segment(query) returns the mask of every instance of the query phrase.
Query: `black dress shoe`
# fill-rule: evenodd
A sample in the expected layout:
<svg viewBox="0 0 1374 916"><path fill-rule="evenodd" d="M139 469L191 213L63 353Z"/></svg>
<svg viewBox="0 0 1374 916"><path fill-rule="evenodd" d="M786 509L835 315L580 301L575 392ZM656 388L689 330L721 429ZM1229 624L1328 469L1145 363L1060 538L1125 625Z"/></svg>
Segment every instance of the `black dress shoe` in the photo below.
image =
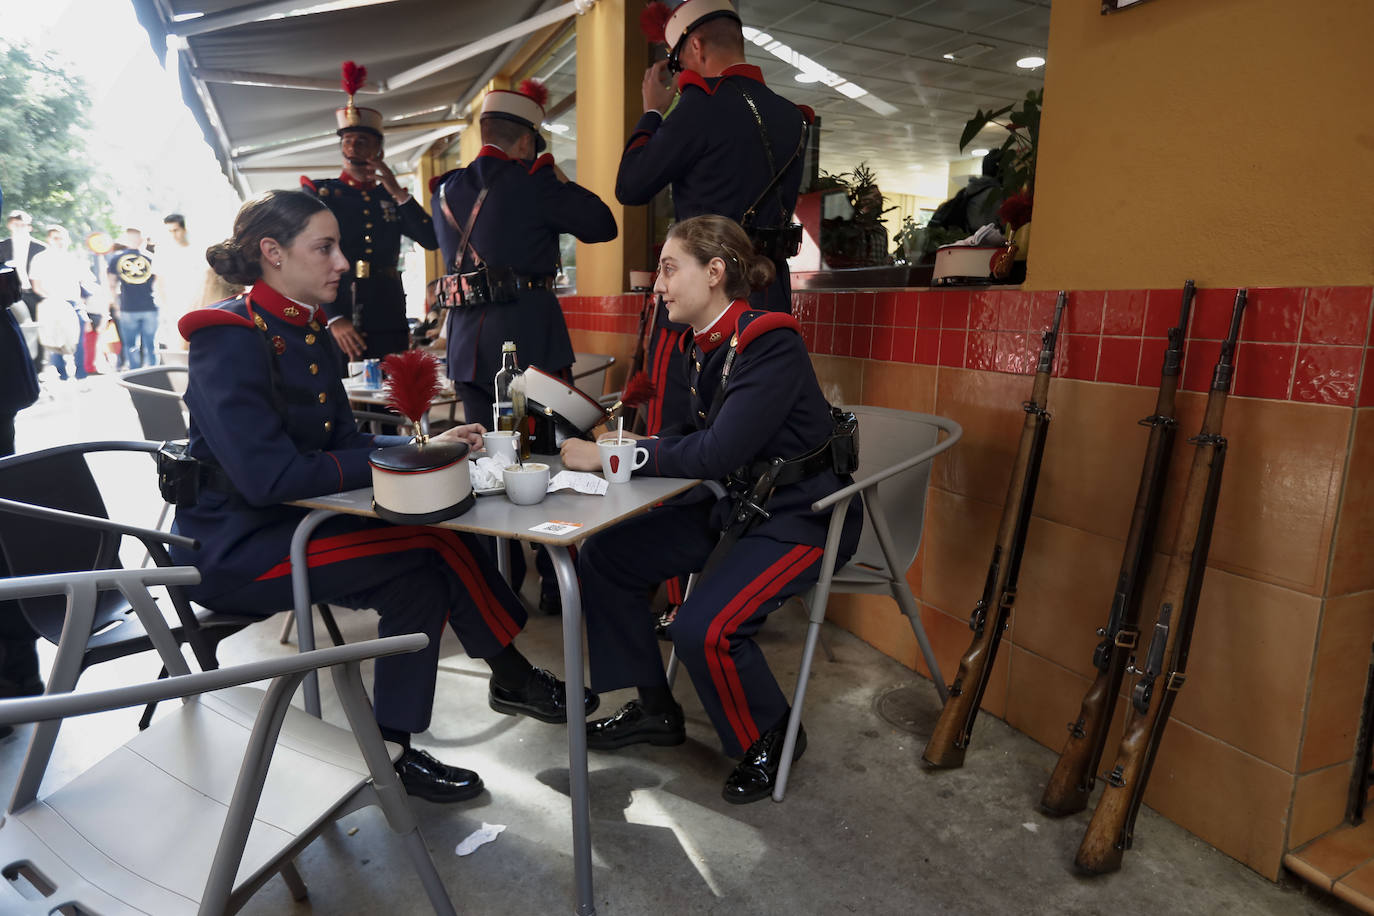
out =
<svg viewBox="0 0 1374 916"><path fill-rule="evenodd" d="M493 679L489 683L489 707L496 711L508 715L526 715L544 722L556 724L566 723L567 717L565 684L546 669L532 668L524 686L518 690L505 689ZM599 705L599 696L585 688L583 717L596 710Z"/></svg>
<svg viewBox="0 0 1374 916"><path fill-rule="evenodd" d="M722 798L733 804L745 804L770 796L774 788L786 734L787 723L785 719L782 724L765 733L751 745L744 757L727 779L722 792ZM792 758L794 762L801 757L808 744L804 727L799 729Z"/></svg>
<svg viewBox="0 0 1374 916"><path fill-rule="evenodd" d="M396 763L395 768L401 782L407 793L433 802L444 803L463 801L474 797L483 791L483 783L479 775L473 771L444 764L426 752L412 747L406 749Z"/></svg>
<svg viewBox="0 0 1374 916"><path fill-rule="evenodd" d="M686 741L684 712L676 702L670 712L655 714L649 713L636 698L628 702L611 717L587 722L587 744L590 749L611 750L638 743L647 743L658 746L674 746L682 744Z"/></svg>

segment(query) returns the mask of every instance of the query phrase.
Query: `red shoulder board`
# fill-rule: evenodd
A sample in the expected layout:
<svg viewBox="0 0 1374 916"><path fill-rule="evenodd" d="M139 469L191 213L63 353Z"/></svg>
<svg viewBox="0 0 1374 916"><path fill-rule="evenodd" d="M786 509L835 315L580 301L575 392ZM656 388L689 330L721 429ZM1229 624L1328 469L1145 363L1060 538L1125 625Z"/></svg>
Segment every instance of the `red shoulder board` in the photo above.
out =
<svg viewBox="0 0 1374 916"><path fill-rule="evenodd" d="M189 311L178 320L178 330L183 338L189 340L192 334L201 329L214 326L235 326L249 328L254 328L253 320L224 308L208 307Z"/></svg>
<svg viewBox="0 0 1374 916"><path fill-rule="evenodd" d="M529 169L529 173L533 174L542 168L555 166L554 158L551 154L546 152L535 159Z"/></svg>
<svg viewBox="0 0 1374 916"><path fill-rule="evenodd" d="M313 193L317 191L316 185L314 183L310 178L302 174L299 179L301 187Z"/></svg>
<svg viewBox="0 0 1374 916"><path fill-rule="evenodd" d="M746 312L740 319L737 325L737 337L736 352L743 352L749 343L766 333L773 330L783 328L792 330L800 334L801 330L800 322L789 314L778 312Z"/></svg>
<svg viewBox="0 0 1374 916"><path fill-rule="evenodd" d="M701 89L709 95L714 95L715 87L707 82L705 78L698 73L692 70L684 70L679 74L677 82L679 90L684 91L689 86L695 86Z"/></svg>
<svg viewBox="0 0 1374 916"><path fill-rule="evenodd" d="M452 169L440 175L432 177L429 181L428 188L431 195L435 193L439 188L448 178L456 173L459 169Z"/></svg>
<svg viewBox="0 0 1374 916"><path fill-rule="evenodd" d="M814 109L806 105L797 105L798 108L807 124L814 124L816 117Z"/></svg>

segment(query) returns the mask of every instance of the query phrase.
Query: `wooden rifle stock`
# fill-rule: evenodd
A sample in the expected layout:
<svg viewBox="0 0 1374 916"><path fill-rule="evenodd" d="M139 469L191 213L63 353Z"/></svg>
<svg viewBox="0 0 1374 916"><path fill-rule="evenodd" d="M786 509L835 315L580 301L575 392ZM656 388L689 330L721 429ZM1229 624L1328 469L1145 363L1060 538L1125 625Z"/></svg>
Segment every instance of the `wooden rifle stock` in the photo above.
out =
<svg viewBox="0 0 1374 916"><path fill-rule="evenodd" d="M645 301L642 306L637 330L636 343L631 362L625 381L626 384L644 369L648 340L653 334L651 318L656 312L658 297L651 289L645 293ZM633 429L640 410L637 405L627 405L622 409L623 426L627 429Z"/></svg>
<svg viewBox="0 0 1374 916"><path fill-rule="evenodd" d="M1045 407L1059 328L1067 298L1063 290L1058 295L1052 326L1045 332L1030 399L1023 406L1026 416L984 591L969 622L975 636L960 661L956 678L922 757L933 768L961 767L972 729L1015 598L1018 572L1030 519L1050 417Z"/></svg>
<svg viewBox="0 0 1374 916"><path fill-rule="evenodd" d="M1129 658L1138 641L1143 587L1152 555L1166 476L1176 430L1175 405L1184 342L1194 291L1192 279L1184 285L1179 325L1168 332L1169 342L1164 358L1154 414L1140 421L1150 432L1119 575L1106 626L1096 631L1102 639L1095 651L1093 661L1098 673L1083 699L1077 720L1069 724L1069 737L1041 798L1040 809L1051 816L1065 816L1085 809L1091 794Z"/></svg>
<svg viewBox="0 0 1374 916"><path fill-rule="evenodd" d="M1177 551L1169 560L1161 600L1161 612L1144 668L1134 665L1128 670L1139 677L1132 690L1124 736L1118 748L1115 763L1075 859L1075 867L1083 874L1099 874L1119 869L1124 852L1132 845L1134 824L1176 695L1184 684L1187 659L1210 545L1227 445L1220 432L1234 367L1233 356L1246 299L1245 289L1237 292L1230 329L1217 363L1199 436L1191 440L1196 448L1182 504ZM1163 690L1156 690L1156 680L1163 674Z"/></svg>

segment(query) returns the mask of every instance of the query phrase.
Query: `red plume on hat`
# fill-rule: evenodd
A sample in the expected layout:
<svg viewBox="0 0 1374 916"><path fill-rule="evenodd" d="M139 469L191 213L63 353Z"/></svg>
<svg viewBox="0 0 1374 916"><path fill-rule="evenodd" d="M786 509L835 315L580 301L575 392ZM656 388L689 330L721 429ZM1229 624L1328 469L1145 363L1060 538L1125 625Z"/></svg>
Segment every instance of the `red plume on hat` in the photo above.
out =
<svg viewBox="0 0 1374 916"><path fill-rule="evenodd" d="M534 79L524 79L516 89L519 93L529 98L542 108L546 106L549 96L549 91L543 83Z"/></svg>
<svg viewBox="0 0 1374 916"><path fill-rule="evenodd" d="M640 17L640 28L650 43L666 43L666 37L665 32L667 23L673 12L662 0L655 0L645 6Z"/></svg>
<svg viewBox="0 0 1374 916"><path fill-rule="evenodd" d="M367 75L367 67L359 65L352 61L347 61L342 64L342 75L341 84L344 91L351 97L362 88L366 81Z"/></svg>
<svg viewBox="0 0 1374 916"><path fill-rule="evenodd" d="M439 365L436 358L425 350L413 349L387 355L380 365L385 375L385 390L389 406L418 426L420 419L427 414L434 398L441 389L437 374Z"/></svg>

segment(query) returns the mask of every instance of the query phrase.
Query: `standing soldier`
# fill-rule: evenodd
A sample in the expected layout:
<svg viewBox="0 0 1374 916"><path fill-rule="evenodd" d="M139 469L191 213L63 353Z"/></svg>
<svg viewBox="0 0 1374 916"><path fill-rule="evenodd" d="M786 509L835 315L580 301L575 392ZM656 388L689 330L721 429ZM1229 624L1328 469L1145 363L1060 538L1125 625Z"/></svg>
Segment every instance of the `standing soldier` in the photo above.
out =
<svg viewBox="0 0 1374 916"><path fill-rule="evenodd" d="M500 367L502 342L515 341L521 366L534 366L553 374L566 373L575 358L567 327L553 287L559 268L559 235L566 232L587 243L614 240L618 230L610 209L592 192L569 180L554 162L539 131L548 90L529 79L517 91L490 90L483 102L480 124L483 146L471 164L434 179L432 208L438 216L437 231L448 274L441 290L442 299L451 309L447 330L447 370L461 395L467 419L485 423L492 416L494 376Z"/></svg>
<svg viewBox="0 0 1374 916"><path fill-rule="evenodd" d="M751 308L790 313L791 293L787 258L797 254L801 230L790 227L802 176L804 147L814 112L789 102L765 86L760 68L746 64L741 19L729 0L687 0L670 13L662 1L649 6L643 22L650 41L666 43L670 56L647 69L641 86L644 111L623 153L616 184L616 198L625 205L644 205L670 184L677 221L704 214L723 215L743 225L757 252L773 260L775 282L750 296ZM686 327L668 322L666 308L658 305L648 358L657 398L645 411L649 435L687 420L687 372L679 340ZM676 108L666 115L679 91Z"/></svg>
<svg viewBox="0 0 1374 916"><path fill-rule="evenodd" d="M500 368L503 341L515 341L521 366L533 366L570 380L574 353L565 320L553 288L559 268L559 235L566 232L587 243L615 239L618 230L610 209L596 194L569 180L544 150L547 144L539 132L548 91L536 81L526 79L517 91L491 90L484 99L480 119L482 147L471 164L434 179L431 208L438 216L437 231L448 275L440 283L440 303L450 308L446 327L447 371L462 399L467 420L490 423L494 401L494 377ZM560 607L558 589L547 556L541 552L537 559L543 579L540 608L552 613ZM525 572L523 554L517 550L512 558L511 575L517 590Z"/></svg>
<svg viewBox="0 0 1374 916"><path fill-rule="evenodd" d="M340 283L336 300L324 306L331 334L348 359L378 358L409 348L409 334L402 283L397 269L402 234L430 251L438 247L431 217L400 183L383 160L382 114L374 109L355 106L353 96L366 80L366 69L348 61L343 66L343 87L350 97L346 106L335 110L344 169L338 178L314 181L302 176L301 186L324 202L338 219L341 235L340 247L350 264Z"/></svg>

